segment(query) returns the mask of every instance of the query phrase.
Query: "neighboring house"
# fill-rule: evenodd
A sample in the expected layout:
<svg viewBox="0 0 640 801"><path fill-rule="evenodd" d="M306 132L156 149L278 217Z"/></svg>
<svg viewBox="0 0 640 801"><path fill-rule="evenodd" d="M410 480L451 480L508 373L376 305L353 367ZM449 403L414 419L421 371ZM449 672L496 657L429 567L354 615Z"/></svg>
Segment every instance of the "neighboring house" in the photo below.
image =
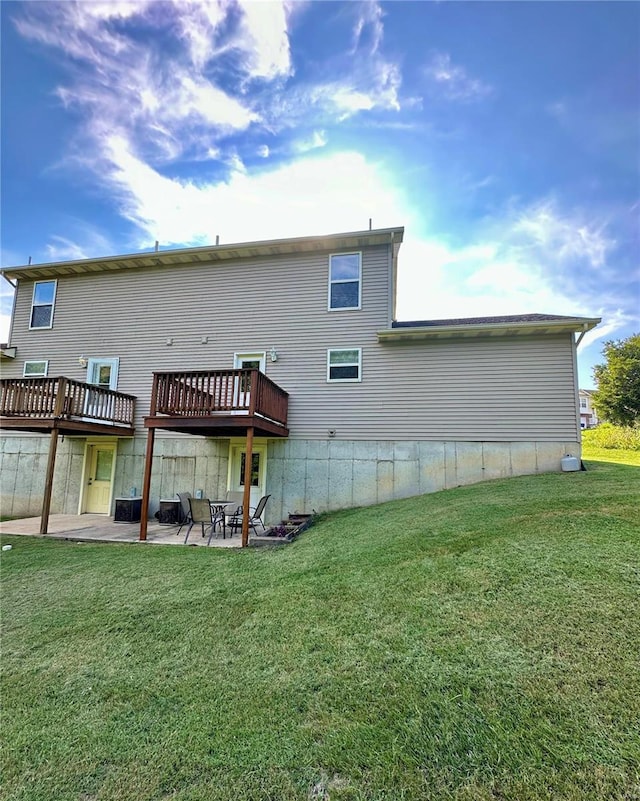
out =
<svg viewBox="0 0 640 801"><path fill-rule="evenodd" d="M165 251L9 268L2 273L17 286L10 341L3 353L1 488L4 515L38 515L48 494L52 513L114 512L114 498L142 492L150 515L158 509L159 501L186 490L219 497L250 484L252 500L270 493L266 522L279 520L289 512L311 512L366 505L498 477L557 470L566 452L580 457L580 422L577 399L576 340L600 320L539 314L504 317L396 322L397 258L404 228L391 229Z"/></svg>
<svg viewBox="0 0 640 801"><path fill-rule="evenodd" d="M593 399L594 392L590 390L579 389L579 396L580 424L581 429L588 429L597 426L599 421Z"/></svg>

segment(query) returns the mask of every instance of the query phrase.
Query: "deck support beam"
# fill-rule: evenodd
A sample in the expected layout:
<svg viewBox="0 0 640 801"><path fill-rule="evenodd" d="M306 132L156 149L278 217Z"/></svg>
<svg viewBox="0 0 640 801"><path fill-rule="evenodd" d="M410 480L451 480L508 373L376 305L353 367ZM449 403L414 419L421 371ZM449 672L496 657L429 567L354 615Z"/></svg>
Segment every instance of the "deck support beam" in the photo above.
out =
<svg viewBox="0 0 640 801"><path fill-rule="evenodd" d="M251 476L252 472L252 456L254 432L253 427L248 427L247 432L245 455L244 486L242 528L242 548L248 547L249 527L250 505Z"/></svg>
<svg viewBox="0 0 640 801"><path fill-rule="evenodd" d="M140 525L139 541L146 541L147 537L148 511L149 506L152 465L155 437L155 429L151 428L148 431L145 464L143 479L142 498Z"/></svg>
<svg viewBox="0 0 640 801"><path fill-rule="evenodd" d="M40 527L40 535L46 535L48 532L48 525L50 510L52 492L59 431L54 427L51 431L47 467L45 481L43 502L41 514Z"/></svg>

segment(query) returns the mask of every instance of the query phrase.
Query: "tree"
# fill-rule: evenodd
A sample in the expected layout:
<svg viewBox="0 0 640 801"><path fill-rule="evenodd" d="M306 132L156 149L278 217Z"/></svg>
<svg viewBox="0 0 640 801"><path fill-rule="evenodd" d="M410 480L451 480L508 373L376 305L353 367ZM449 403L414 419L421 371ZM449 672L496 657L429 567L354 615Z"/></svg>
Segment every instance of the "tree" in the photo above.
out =
<svg viewBox="0 0 640 801"><path fill-rule="evenodd" d="M598 387L594 395L594 402L599 417L619 425L629 425L640 424L640 334L634 334L623 340L612 340L605 342L603 352L606 360L605 364L596 365L592 370Z"/></svg>

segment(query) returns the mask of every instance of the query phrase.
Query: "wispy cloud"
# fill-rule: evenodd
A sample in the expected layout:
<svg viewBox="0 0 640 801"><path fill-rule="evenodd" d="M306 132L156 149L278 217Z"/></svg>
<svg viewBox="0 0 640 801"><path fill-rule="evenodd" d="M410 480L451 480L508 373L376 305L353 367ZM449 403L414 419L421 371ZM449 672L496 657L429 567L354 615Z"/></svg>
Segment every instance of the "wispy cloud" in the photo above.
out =
<svg viewBox="0 0 640 801"><path fill-rule="evenodd" d="M364 2L353 5L356 16L356 21L353 28L353 41L351 49L352 54L363 51L370 55L377 54L383 40L384 30L382 20L384 15L379 2Z"/></svg>
<svg viewBox="0 0 640 801"><path fill-rule="evenodd" d="M258 174L248 174L241 163L236 164L225 181L196 184L163 176L133 154L124 138L112 137L108 180L115 189L121 215L131 222L141 231L138 247L148 247L156 238L165 246L212 243L218 234L226 242L341 230L366 228L370 216L381 226L398 224L397 212L402 205L395 190L380 167L369 163L363 156L354 152L303 158ZM290 188L295 187L309 187L308 193L297 191L294 197ZM345 182L352 189L347 195L344 191Z"/></svg>
<svg viewBox="0 0 640 801"><path fill-rule="evenodd" d="M433 55L424 70L428 83L437 93L450 100L454 101L467 102L479 100L493 94L494 90L490 85L470 75L464 67L453 63L450 54L438 52Z"/></svg>
<svg viewBox="0 0 640 801"><path fill-rule="evenodd" d="M614 264L619 247L607 218L585 215L583 210L563 208L556 199L548 199L525 206L510 206L486 221L466 244L454 246L435 235L403 244L402 261L403 269L399 294L399 316L404 319L493 315L535 312L583 315L602 317L603 321L594 335L583 340L583 347L631 324L637 317L638 276L632 273L622 279L627 284L622 285Z"/></svg>

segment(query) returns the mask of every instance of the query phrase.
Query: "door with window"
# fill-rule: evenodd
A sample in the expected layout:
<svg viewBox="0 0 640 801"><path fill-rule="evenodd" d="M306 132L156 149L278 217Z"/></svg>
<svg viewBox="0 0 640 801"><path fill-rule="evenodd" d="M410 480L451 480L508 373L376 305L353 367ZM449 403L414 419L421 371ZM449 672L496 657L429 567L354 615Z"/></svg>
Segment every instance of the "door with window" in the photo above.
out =
<svg viewBox="0 0 640 801"><path fill-rule="evenodd" d="M113 477L115 464L116 443L107 443L103 444L87 444L83 512L97 514L109 514L111 506Z"/></svg>
<svg viewBox="0 0 640 801"><path fill-rule="evenodd" d="M266 444L258 444L254 442L251 465L250 488L250 506L255 507L260 498L265 494L266 462ZM246 445L242 444L232 444L231 449L228 487L231 492L244 492L244 477L246 462Z"/></svg>
<svg viewBox="0 0 640 801"><path fill-rule="evenodd" d="M119 359L115 358L109 359L90 358L87 365L87 383L105 389L115 390L117 386ZM85 397L84 416L108 420L113 417L114 409L114 399L104 393L88 390Z"/></svg>
<svg viewBox="0 0 640 801"><path fill-rule="evenodd" d="M234 369L256 369L265 374L266 355L264 351L255 353L234 353ZM250 389L247 378L242 375L236 388L235 396L239 405L248 409L250 402Z"/></svg>

